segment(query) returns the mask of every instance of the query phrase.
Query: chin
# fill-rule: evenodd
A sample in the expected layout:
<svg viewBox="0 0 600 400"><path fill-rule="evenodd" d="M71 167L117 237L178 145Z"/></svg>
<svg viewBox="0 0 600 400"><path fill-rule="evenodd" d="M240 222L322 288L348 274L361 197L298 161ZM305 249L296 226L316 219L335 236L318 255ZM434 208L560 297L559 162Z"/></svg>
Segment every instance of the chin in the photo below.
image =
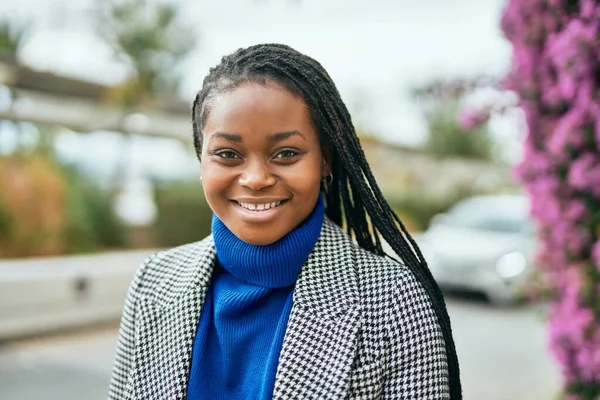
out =
<svg viewBox="0 0 600 400"><path fill-rule="evenodd" d="M244 230L244 233L238 232L233 232L238 238L247 243L253 245L268 245L273 243L277 241L282 238L286 234L277 235L269 234L265 234L265 229L257 229L255 233L253 229L248 230Z"/></svg>

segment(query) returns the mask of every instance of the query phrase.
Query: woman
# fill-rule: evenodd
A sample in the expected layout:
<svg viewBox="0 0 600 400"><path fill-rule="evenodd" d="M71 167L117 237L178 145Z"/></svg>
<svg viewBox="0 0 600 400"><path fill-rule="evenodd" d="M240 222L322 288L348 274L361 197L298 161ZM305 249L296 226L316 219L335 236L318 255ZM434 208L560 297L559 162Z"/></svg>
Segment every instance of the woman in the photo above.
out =
<svg viewBox="0 0 600 400"><path fill-rule="evenodd" d="M213 211L212 235L202 241L155 254L140 267L131 285L124 308L109 399L327 399L350 398L373 399L461 399L461 390L457 358L445 303L416 244L383 197L368 166L348 112L333 82L319 63L285 45L267 44L237 50L211 69L195 99L192 112L194 143L201 165L201 178L207 201ZM385 239L402 262L385 256L380 239Z"/></svg>

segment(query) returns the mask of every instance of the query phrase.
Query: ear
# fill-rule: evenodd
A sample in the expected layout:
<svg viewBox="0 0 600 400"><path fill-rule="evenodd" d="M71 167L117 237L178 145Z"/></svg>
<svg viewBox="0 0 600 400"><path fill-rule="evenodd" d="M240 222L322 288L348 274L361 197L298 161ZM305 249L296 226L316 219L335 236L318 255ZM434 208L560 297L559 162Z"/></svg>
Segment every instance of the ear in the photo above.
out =
<svg viewBox="0 0 600 400"><path fill-rule="evenodd" d="M325 151L323 151L322 158L321 176L324 177L329 176L331 173L332 155L330 149L325 149Z"/></svg>
<svg viewBox="0 0 600 400"><path fill-rule="evenodd" d="M330 169L329 164L325 159L322 160L321 173L321 177L324 178L330 175L331 171L331 167Z"/></svg>

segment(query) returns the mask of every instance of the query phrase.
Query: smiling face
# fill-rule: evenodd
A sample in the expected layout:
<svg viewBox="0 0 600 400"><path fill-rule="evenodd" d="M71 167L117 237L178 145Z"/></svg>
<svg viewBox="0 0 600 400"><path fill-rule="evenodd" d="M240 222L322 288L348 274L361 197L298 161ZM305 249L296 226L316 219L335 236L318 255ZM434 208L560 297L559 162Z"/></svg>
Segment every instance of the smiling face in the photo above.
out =
<svg viewBox="0 0 600 400"><path fill-rule="evenodd" d="M217 95L211 100L208 116L204 125L201 168L204 192L210 207L226 226L240 239L250 244L265 245L277 241L300 224L312 211L319 195L321 178L329 173L328 165L324 164L318 135L311 121L308 109L302 99L279 85L269 82L265 85L247 82L232 91Z"/></svg>

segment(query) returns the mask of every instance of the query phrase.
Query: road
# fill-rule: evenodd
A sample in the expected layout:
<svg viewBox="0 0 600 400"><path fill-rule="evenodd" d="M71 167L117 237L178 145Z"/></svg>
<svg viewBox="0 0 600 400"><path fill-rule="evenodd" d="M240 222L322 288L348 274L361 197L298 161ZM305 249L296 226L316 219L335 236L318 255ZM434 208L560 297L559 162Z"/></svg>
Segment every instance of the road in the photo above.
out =
<svg viewBox="0 0 600 400"><path fill-rule="evenodd" d="M541 312L532 307L500 310L493 308L485 302L474 299L454 296L448 299L448 307L452 319L455 339L461 365L465 400L541 400L554 398L559 386L559 376L556 368L545 349L545 331ZM115 325L103 328L10 344L0 348L0 400L31 400L35 399L56 400L100 400L105 398L109 379L117 331Z"/></svg>

